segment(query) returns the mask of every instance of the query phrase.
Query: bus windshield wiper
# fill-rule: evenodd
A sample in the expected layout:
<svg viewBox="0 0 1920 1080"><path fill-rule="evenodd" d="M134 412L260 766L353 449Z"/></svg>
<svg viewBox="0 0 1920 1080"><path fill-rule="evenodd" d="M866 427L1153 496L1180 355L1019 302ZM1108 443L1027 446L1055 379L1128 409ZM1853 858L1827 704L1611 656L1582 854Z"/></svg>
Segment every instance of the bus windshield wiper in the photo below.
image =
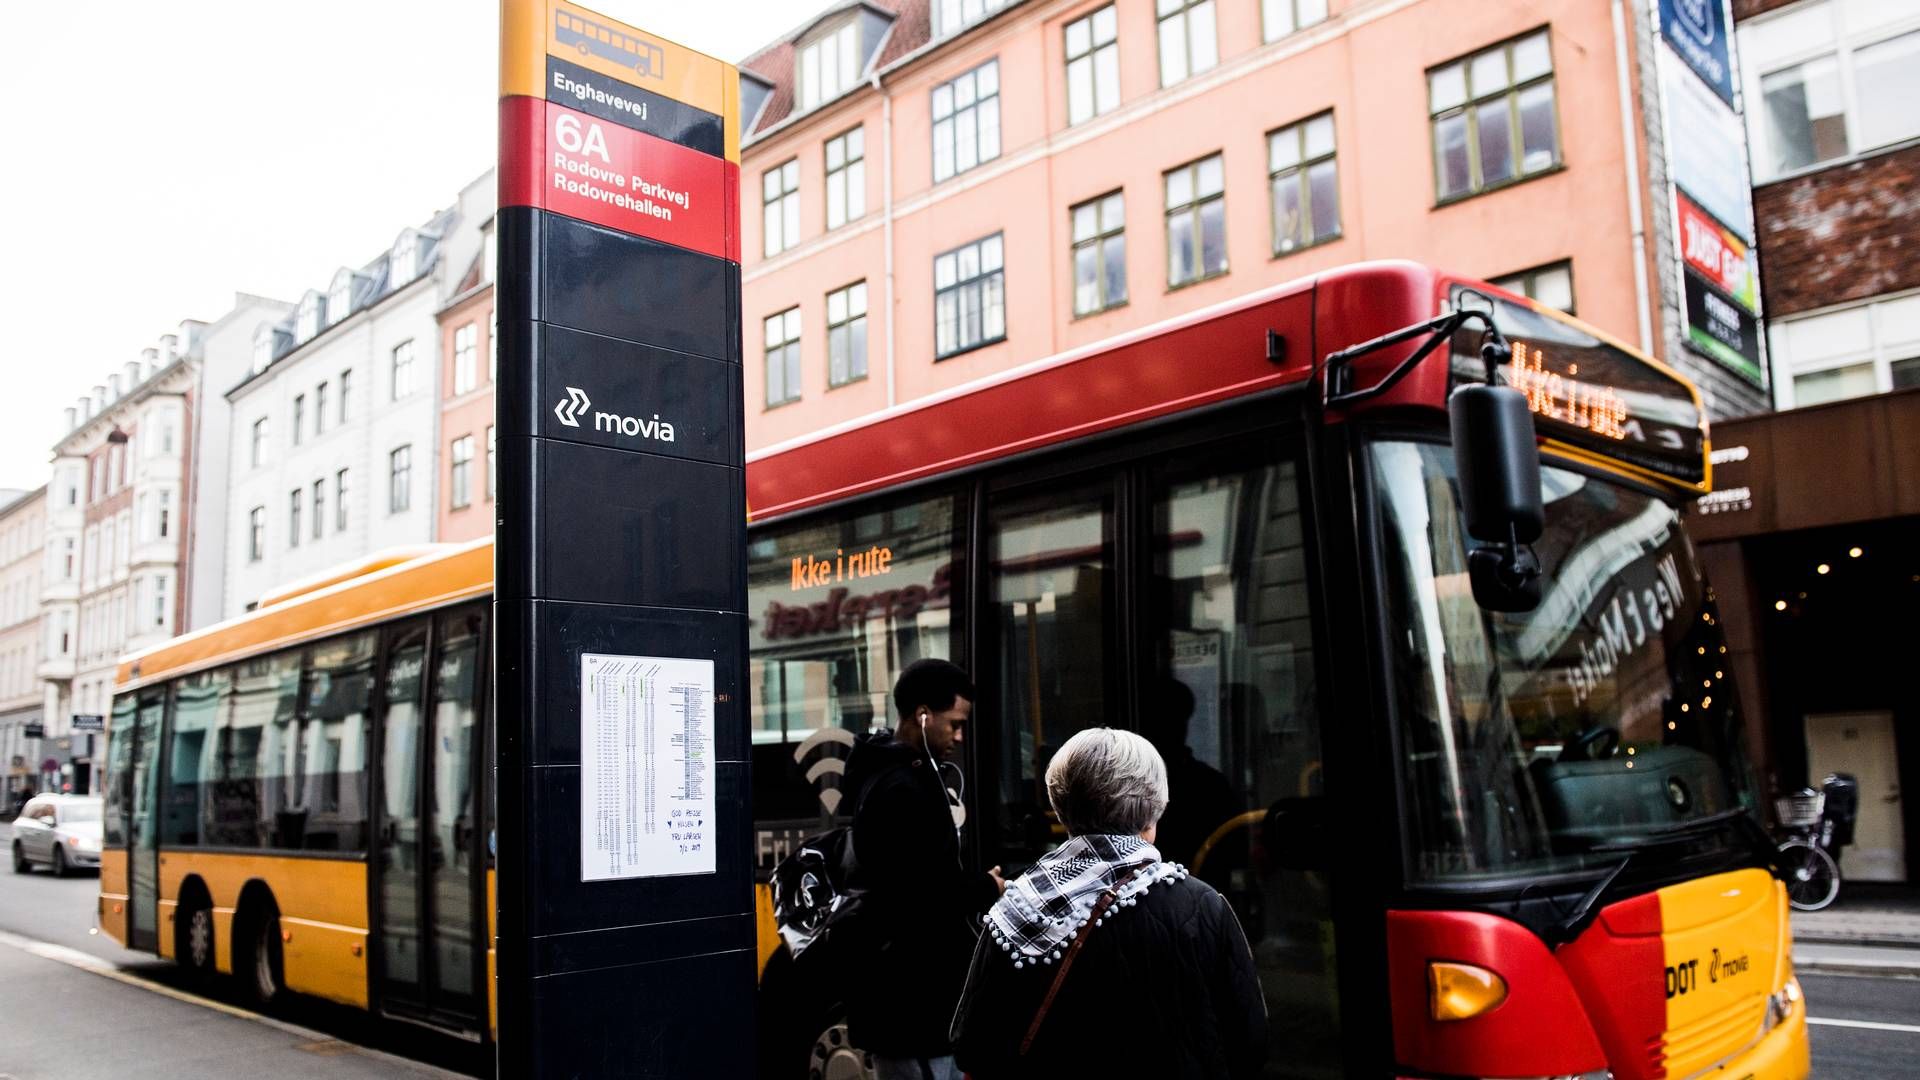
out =
<svg viewBox="0 0 1920 1080"><path fill-rule="evenodd" d="M1548 946L1553 947L1574 940L1590 923L1599 901L1608 889L1634 859L1638 851L1628 850L1625 855L1612 865L1594 885L1559 922L1550 927Z"/></svg>

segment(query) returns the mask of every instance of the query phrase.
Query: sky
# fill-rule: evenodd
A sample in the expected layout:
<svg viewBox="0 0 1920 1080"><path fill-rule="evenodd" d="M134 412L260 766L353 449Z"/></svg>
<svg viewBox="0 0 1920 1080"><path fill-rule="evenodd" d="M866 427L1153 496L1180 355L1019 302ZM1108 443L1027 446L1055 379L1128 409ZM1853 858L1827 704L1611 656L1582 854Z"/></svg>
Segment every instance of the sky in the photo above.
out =
<svg viewBox="0 0 1920 1080"><path fill-rule="evenodd" d="M493 163L496 151L498 4L492 0L329 0L324 4L221 0L102 0L86 4L23 2L5 3L0 30L0 206L8 207L0 243L0 487L34 488L47 481L51 446L63 433L63 409L190 317L213 322L229 309L236 290L295 301L309 288L325 289L339 266L362 264L386 248L405 225L422 223ZM683 45L735 62L788 31L828 0L711 0L692 4L642 0L589 0L588 6Z"/></svg>

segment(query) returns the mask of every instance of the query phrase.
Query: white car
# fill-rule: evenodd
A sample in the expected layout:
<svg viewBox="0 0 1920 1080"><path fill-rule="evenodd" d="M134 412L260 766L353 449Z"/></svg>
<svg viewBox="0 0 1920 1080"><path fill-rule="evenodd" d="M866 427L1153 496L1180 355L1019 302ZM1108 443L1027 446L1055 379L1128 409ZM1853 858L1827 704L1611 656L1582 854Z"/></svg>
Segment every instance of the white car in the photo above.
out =
<svg viewBox="0 0 1920 1080"><path fill-rule="evenodd" d="M101 862L103 800L95 796L44 794L30 798L14 822L11 850L15 873L28 873L34 864L47 865L57 877L77 868L97 869Z"/></svg>

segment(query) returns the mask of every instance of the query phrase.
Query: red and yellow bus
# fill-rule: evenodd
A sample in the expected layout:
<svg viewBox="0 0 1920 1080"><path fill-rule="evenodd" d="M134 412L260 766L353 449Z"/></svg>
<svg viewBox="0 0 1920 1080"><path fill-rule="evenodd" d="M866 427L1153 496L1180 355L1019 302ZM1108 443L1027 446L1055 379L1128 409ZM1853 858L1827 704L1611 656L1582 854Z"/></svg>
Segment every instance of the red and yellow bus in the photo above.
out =
<svg viewBox="0 0 1920 1080"><path fill-rule="evenodd" d="M1160 846L1231 900L1252 942L1274 1026L1270 1076L1804 1076L1806 1023L1721 628L1679 511L1709 488L1707 423L1690 383L1591 327L1487 285L1406 262L1342 268L1039 361L749 457L749 659L756 861L764 874L800 839L846 817L838 781L854 734L889 722L888 689L904 663L944 655L973 670L981 693L956 795L968 860L1018 870L1061 838L1040 782L1052 750L1090 724L1142 730L1167 756L1173 791ZM242 972L259 993L294 988L485 1037L489 895L488 546L481 542L286 590L249 615L128 659L116 708L100 918L121 940L213 970ZM1445 408L1455 387L1483 382L1489 318L1510 347L1492 377L1523 392L1533 418L1543 522L1537 537L1487 542L1469 521ZM862 1075L838 1005L852 971L822 945L794 958L762 919L761 1055L775 1075ZM1511 602L1479 570L1523 549L1536 566L1528 602Z"/></svg>

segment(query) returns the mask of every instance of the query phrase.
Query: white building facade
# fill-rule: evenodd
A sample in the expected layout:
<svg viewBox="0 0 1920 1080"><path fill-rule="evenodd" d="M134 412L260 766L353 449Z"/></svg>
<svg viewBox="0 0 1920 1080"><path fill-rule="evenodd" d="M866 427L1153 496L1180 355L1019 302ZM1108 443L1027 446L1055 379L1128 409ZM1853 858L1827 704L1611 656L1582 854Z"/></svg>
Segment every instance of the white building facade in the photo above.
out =
<svg viewBox="0 0 1920 1080"><path fill-rule="evenodd" d="M42 556L46 526L46 487L34 491L16 496L0 507L0 797L0 812L10 812L18 796L41 789L36 779L42 761L40 739L30 737L28 732L45 721L38 671L44 648L41 620L40 590L45 561Z"/></svg>
<svg viewBox="0 0 1920 1080"><path fill-rule="evenodd" d="M403 229L389 249L362 266L339 269L325 289L310 290L283 324L263 328L254 341L251 371L225 395L234 409L229 447L223 614L229 618L250 609L264 593L385 549L434 540L439 402L437 312L450 296L455 276L473 260L482 242L480 227L493 213L494 183L490 172L465 189L458 202L419 227Z"/></svg>

